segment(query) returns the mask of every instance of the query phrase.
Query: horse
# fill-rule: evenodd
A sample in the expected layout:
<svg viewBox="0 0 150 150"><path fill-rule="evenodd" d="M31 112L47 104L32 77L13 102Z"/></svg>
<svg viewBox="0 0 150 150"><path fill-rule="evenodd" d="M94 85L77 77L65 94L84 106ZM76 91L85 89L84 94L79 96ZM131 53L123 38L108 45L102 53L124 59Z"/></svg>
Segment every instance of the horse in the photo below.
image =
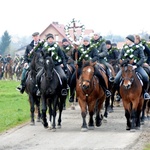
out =
<svg viewBox="0 0 150 150"><path fill-rule="evenodd" d="M14 73L16 74L16 79L19 80L21 79L21 75L23 70L24 63L19 62L16 66L15 69Z"/></svg>
<svg viewBox="0 0 150 150"><path fill-rule="evenodd" d="M7 61L7 64L5 66L5 79L9 79L13 80L13 60L11 58L8 63Z"/></svg>
<svg viewBox="0 0 150 150"><path fill-rule="evenodd" d="M44 72L41 78L40 89L41 93L42 111L42 122L44 127L47 128L52 129L52 131L56 131L56 114L57 108L59 112L57 128L60 128L61 126L61 118L64 104L66 100L67 95L63 95L61 94L62 88L61 82L62 82L59 75L58 74L55 69L55 65L53 60L51 56L45 56L44 59ZM46 116L47 108L48 107L49 109L49 121Z"/></svg>
<svg viewBox="0 0 150 150"><path fill-rule="evenodd" d="M38 115L37 116L37 122L40 122L41 117L40 106L40 96L37 96L36 93L37 89L36 84L35 86L36 80L37 68L40 60L42 56L40 53L34 53L33 60L32 58L30 70L27 75L25 90L29 97L28 98L30 105L31 120L30 125L35 125L34 112L35 114L35 107L36 105Z"/></svg>
<svg viewBox="0 0 150 150"><path fill-rule="evenodd" d="M129 130L134 132L136 129L140 129L140 117L143 105L144 99L143 100L142 87L141 81L138 74L138 72L137 74L134 68L133 70L133 65L132 65L134 60L123 60L125 61L120 61L121 65L122 75L122 80L120 84L120 89L119 89L123 104L125 112L125 115L127 123L126 130Z"/></svg>
<svg viewBox="0 0 150 150"><path fill-rule="evenodd" d="M102 88L99 84L99 80L98 79L94 74L94 67L96 64L96 62L87 62L83 63L82 71L80 76L78 80L77 78L76 89L76 94L80 108L81 108L82 124L81 131L87 131L88 129L86 121L87 110L89 113L89 124L88 122L89 129L94 129L94 124L93 115L96 113L95 123L97 127L101 126L102 122L102 115L100 115L100 112L103 106L103 103L105 99L105 94Z"/></svg>
<svg viewBox="0 0 150 150"><path fill-rule="evenodd" d="M4 63L0 61L0 81L3 77L4 69Z"/></svg>

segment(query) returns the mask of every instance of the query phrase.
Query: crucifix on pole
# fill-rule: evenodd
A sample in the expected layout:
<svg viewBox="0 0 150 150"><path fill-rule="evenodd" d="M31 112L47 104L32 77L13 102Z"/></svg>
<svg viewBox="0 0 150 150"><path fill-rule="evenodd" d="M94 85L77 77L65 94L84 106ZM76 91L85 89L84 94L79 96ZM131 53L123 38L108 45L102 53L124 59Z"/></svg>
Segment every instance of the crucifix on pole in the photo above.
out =
<svg viewBox="0 0 150 150"><path fill-rule="evenodd" d="M66 33L66 35L68 38L72 43L72 45L73 43L76 50L75 55L76 70L76 79L77 77L77 72L78 68L77 64L78 56L78 47L79 45L75 42L80 41L81 41L83 37L85 29L85 26L84 25L79 22L81 21L78 21L73 18L71 22L67 25L66 25L65 29ZM79 37L78 38L77 40L77 34L76 29L80 29L81 31L81 33ZM72 29L73 31L73 39L70 34L69 29Z"/></svg>

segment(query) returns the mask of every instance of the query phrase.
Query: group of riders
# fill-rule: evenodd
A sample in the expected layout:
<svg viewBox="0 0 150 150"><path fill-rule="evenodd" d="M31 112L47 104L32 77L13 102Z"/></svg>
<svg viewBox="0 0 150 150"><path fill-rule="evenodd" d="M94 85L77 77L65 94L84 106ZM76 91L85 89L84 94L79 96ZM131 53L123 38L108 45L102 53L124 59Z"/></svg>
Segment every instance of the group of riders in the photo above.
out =
<svg viewBox="0 0 150 150"><path fill-rule="evenodd" d="M113 83L114 87L119 91L119 86L121 79L121 70L118 71L114 77L110 68L110 63L112 66L115 64L119 65L120 60L130 59L134 59L133 65L135 70L143 77L141 77L143 84L143 96L145 100L150 99L150 96L148 92L149 84L149 76L147 72L143 69L143 65L147 64L148 67L150 63L150 51L145 40L141 40L139 35L128 35L125 40L125 44L121 50L117 49L117 43L111 43L111 41L103 39L99 32L95 32L92 38L88 36L83 37L82 43L78 41L74 41L74 43L70 43L68 39L64 38L60 46L54 39L54 37L52 33L47 34L43 45L38 32L32 33L33 40L26 48L24 56L24 65L21 78L21 85L17 89L23 94L26 88L26 84L27 72L32 69L30 66L34 53L41 53L41 64L37 69L36 82L37 90L36 95L40 96L40 80L43 73L43 65L44 55L51 56L53 59L55 65L55 69L57 72L62 82L62 95L66 95L68 90L67 89L69 85L70 91L70 95L69 102L74 102L74 96L76 84L76 80L79 78L82 71L82 67L83 61L88 61L97 62L94 68L94 74L99 80L100 85L103 89L107 97L111 97L111 93L103 77L100 73L99 69L100 69L98 64L104 64L104 69L110 83ZM68 64L71 68L72 72L70 77L68 77Z"/></svg>

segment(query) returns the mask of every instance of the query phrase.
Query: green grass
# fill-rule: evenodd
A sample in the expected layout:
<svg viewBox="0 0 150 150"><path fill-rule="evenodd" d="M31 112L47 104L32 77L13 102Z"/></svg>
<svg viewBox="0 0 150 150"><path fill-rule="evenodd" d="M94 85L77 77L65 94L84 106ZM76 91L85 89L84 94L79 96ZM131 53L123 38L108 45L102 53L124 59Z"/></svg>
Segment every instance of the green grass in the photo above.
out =
<svg viewBox="0 0 150 150"><path fill-rule="evenodd" d="M145 150L150 150L150 144L147 144L144 149Z"/></svg>
<svg viewBox="0 0 150 150"><path fill-rule="evenodd" d="M6 81L0 80L0 132L3 132L11 128L15 127L15 126L23 123L29 120L30 118L30 110L29 106L28 97L26 93L22 94L19 93L16 89L16 88L20 83L21 82L11 81Z"/></svg>

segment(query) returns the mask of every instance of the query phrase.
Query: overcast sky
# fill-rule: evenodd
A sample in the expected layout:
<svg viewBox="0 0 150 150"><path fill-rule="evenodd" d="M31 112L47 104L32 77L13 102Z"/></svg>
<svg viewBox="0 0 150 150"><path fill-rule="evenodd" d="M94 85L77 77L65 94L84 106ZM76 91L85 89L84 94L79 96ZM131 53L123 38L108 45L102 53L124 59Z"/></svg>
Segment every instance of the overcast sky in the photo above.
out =
<svg viewBox="0 0 150 150"><path fill-rule="evenodd" d="M109 34L109 33L126 36L128 34L137 34L143 31L150 33L150 0L1 0L0 5L0 35L1 37L5 30L6 30L12 35L16 34L22 36L30 35L34 32L37 31L41 33L48 25L54 21L58 22L65 25L69 22L74 18L81 21L81 23L85 25L86 28L94 30L100 32L103 36Z"/></svg>

